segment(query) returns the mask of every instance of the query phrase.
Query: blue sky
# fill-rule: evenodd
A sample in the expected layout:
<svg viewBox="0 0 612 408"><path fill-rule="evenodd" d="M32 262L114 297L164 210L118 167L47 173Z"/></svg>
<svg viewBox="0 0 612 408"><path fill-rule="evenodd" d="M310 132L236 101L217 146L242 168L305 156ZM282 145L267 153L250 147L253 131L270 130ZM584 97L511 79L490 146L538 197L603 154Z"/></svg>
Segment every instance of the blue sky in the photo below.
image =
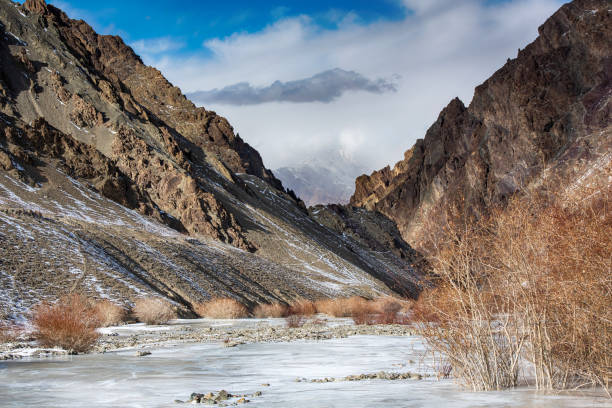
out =
<svg viewBox="0 0 612 408"><path fill-rule="evenodd" d="M64 10L73 18L82 18L102 34L120 35L128 42L148 39L171 38L174 44L166 50L176 55L207 52L204 42L211 39L228 37L235 33L254 33L281 19L308 15L316 25L324 29L338 29L338 24L348 17L360 24L367 25L377 21L400 21L412 12L399 0L343 0L339 1L319 0L267 1L258 0L204 1L181 1L179 6L169 0L137 0L133 1L117 0L96 1L86 0L48 0L48 2ZM486 0L484 4L494 6L511 0Z"/></svg>
<svg viewBox="0 0 612 408"><path fill-rule="evenodd" d="M310 0L285 2L279 1L236 0L232 1L189 1L173 2L161 0L143 1L129 1L109 0L105 1L77 0L51 0L47 2L62 8L73 18L81 18L87 21L100 33L121 35L127 42L150 38L172 37L181 46L171 49L176 53L202 52L202 43L209 39L227 37L237 32L248 33L257 32L277 20L302 15L309 15L318 26L329 29L337 28L338 23L348 15L352 15L361 24L368 24L374 21L386 20L390 21L403 19L407 11L400 1L394 0L348 0L332 2L323 0Z"/></svg>
<svg viewBox="0 0 612 408"><path fill-rule="evenodd" d="M347 160L366 173L396 162L433 123L441 109L456 95L469 104L474 89L537 36L537 28L562 4L562 0L380 0L328 1L316 0L283 2L249 0L229 1L121 1L47 0L65 11L71 18L83 18L100 33L119 35L140 54L145 63L156 67L195 102L225 116L244 139L260 151L267 166L273 169L315 159L340 165Z"/></svg>

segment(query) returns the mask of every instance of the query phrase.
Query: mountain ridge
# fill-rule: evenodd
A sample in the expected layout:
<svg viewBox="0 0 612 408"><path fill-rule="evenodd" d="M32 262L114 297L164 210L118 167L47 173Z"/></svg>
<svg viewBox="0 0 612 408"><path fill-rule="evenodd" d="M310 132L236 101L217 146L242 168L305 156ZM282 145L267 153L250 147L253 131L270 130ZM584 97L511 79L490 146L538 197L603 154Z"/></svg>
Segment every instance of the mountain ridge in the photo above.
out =
<svg viewBox="0 0 612 408"><path fill-rule="evenodd" d="M442 111L423 139L419 139L397 164L357 178L350 204L385 214L397 223L404 239L418 249L426 245L427 223L434 219L457 219L453 211L478 217L486 214L489 209L503 204L509 197L535 183L551 168L555 168L558 176L574 179L589 171L589 166L610 151L610 130L612 78L612 23L610 2L605 0L576 0L563 6L539 28L539 36L476 89L471 104L467 107L456 97Z"/></svg>

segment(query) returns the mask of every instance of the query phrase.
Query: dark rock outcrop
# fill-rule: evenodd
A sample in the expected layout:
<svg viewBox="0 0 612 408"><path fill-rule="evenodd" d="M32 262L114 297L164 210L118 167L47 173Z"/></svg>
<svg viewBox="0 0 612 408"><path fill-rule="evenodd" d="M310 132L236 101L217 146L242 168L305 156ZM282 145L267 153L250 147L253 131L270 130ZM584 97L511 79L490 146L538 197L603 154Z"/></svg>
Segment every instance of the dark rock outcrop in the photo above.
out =
<svg viewBox="0 0 612 408"><path fill-rule="evenodd" d="M539 28L539 37L476 89L472 103L467 108L456 98L441 113L424 138L416 143L392 170L388 167L357 179L355 192L350 204L379 211L396 221L404 238L417 247L422 246L425 221L460 208L477 217L537 179L545 168L555 165L556 161L568 156L563 154L584 138L591 138L591 144L606 143L610 129L612 85L612 13L609 0L577 0L565 5Z"/></svg>

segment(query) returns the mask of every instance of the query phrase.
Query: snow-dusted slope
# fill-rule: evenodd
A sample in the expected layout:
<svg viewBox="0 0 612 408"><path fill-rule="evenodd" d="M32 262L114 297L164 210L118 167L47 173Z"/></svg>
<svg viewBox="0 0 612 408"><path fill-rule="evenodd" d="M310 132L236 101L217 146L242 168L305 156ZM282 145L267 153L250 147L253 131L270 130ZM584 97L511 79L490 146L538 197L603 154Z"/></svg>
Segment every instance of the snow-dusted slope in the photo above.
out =
<svg viewBox="0 0 612 408"><path fill-rule="evenodd" d="M224 118L193 105L156 70L146 66L118 37L98 36L86 23L68 19L63 12L39 0L30 0L23 4L0 0L0 237L0 302L3 318L21 316L33 304L74 290L127 303L137 297L153 295L170 298L188 314L194 303L215 296L232 296L250 305L258 302L357 294L372 295L391 292L414 293L416 274L411 265L411 256L381 250L316 223L264 166L257 152L238 137Z"/></svg>

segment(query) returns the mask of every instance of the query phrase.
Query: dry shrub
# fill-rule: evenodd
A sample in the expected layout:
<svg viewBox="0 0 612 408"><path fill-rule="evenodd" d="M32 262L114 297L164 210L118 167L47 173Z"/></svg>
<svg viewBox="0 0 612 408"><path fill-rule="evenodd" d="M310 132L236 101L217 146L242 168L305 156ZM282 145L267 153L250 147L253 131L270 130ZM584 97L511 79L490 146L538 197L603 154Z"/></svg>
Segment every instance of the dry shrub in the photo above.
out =
<svg viewBox="0 0 612 408"><path fill-rule="evenodd" d="M365 324L369 325L373 324L372 317L376 310L375 303L367 300L360 297L354 297L350 298L348 302L352 318L355 324L359 325L363 325Z"/></svg>
<svg viewBox="0 0 612 408"><path fill-rule="evenodd" d="M353 322L357 325L370 325L377 324L377 318L378 314L373 314L368 310L363 309L355 312L352 316Z"/></svg>
<svg viewBox="0 0 612 408"><path fill-rule="evenodd" d="M387 313L400 312L403 308L407 307L405 303L407 302L388 296L384 296L386 297L381 297L376 299L372 302L373 306L377 313Z"/></svg>
<svg viewBox="0 0 612 408"><path fill-rule="evenodd" d="M122 307L108 300L103 300L95 303L95 309L99 323L101 327L115 326L120 324L124 322L127 315L127 311Z"/></svg>
<svg viewBox="0 0 612 408"><path fill-rule="evenodd" d="M151 325L157 325L164 324L171 320L177 318L176 313L170 303L160 298L140 298L134 302L133 312L134 316L141 322Z"/></svg>
<svg viewBox="0 0 612 408"><path fill-rule="evenodd" d="M253 311L254 317L261 318L275 318L286 317L288 314L288 307L284 305L277 303L271 304L260 304L255 307Z"/></svg>
<svg viewBox="0 0 612 408"><path fill-rule="evenodd" d="M25 335L26 329L22 326L14 324L8 322L0 321L0 343L12 343L17 341Z"/></svg>
<svg viewBox="0 0 612 408"><path fill-rule="evenodd" d="M359 325L390 324L411 324L412 322L407 313L408 313L412 306L412 302L407 300L403 300L388 296L369 301L362 299L352 304L350 308L352 318L355 323Z"/></svg>
<svg viewBox="0 0 612 408"><path fill-rule="evenodd" d="M35 329L34 336L43 347L60 347L74 353L90 351L100 335L96 331L98 320L96 312L91 303L83 296L74 294L63 297L56 303L41 303L33 309L32 323Z"/></svg>
<svg viewBox="0 0 612 408"><path fill-rule="evenodd" d="M428 288L424 289L417 300L413 305L411 309L411 317L414 322L427 323L440 323L440 316L438 315L439 307L432 307L430 303L429 303L431 299L444 299L445 294L441 293L442 289L443 288L439 287L434 289Z"/></svg>
<svg viewBox="0 0 612 408"><path fill-rule="evenodd" d="M612 356L610 352L612 341L612 240L612 216L610 195L611 185L589 193L587 201L560 204L544 196L537 196L512 202L508 210L496 217L494 227L497 239L493 242L493 249L499 260L498 266L505 274L491 274L490 285L496 296L498 309L515 309L525 328L526 344L525 355L534 364L536 385L540 389L561 389L588 384L597 384L609 389L612 372Z"/></svg>
<svg viewBox="0 0 612 408"><path fill-rule="evenodd" d="M292 328L296 328L301 327L305 324L307 320L303 315L296 314L292 314L286 317L286 321L287 327Z"/></svg>
<svg viewBox="0 0 612 408"><path fill-rule="evenodd" d="M370 301L358 296L354 296L349 298L342 298L318 300L315 305L316 305L317 312L326 314L335 317L350 317L356 314L360 314L360 315L372 313L372 307Z"/></svg>
<svg viewBox="0 0 612 408"><path fill-rule="evenodd" d="M603 184L592 191L562 202L563 195L553 189L542 190L511 199L505 208L493 211L491 217L470 223L446 223L433 243L429 258L433 272L432 281L439 288L423 295L414 308L415 318L438 323L422 323L421 327L430 345L449 359L454 373L473 389L499 389L517 385L520 360L526 357L534 366L535 384L538 389L560 389L588 385L599 385L609 390L612 359L609 347L612 342L612 256L612 222L610 194L611 188L606 176Z"/></svg>
<svg viewBox="0 0 612 408"><path fill-rule="evenodd" d="M209 301L195 305L194 309L199 316L208 318L219 319L234 319L248 317L248 310L243 304L231 298L214 298Z"/></svg>
<svg viewBox="0 0 612 408"><path fill-rule="evenodd" d="M400 300L390 297L384 297L377 299L374 303L374 307L378 315L376 321L377 324L392 324L399 323L402 316L398 313L404 308L404 304Z"/></svg>
<svg viewBox="0 0 612 408"><path fill-rule="evenodd" d="M432 349L439 352L448 359L456 376L467 386L475 390L493 390L516 386L518 379L520 355L523 342L523 336L513 320L504 317L498 318L489 307L482 292L484 272L481 267L486 261L487 252L482 247L485 243L470 231L460 230L462 235L449 235L438 253L430 258L438 287L434 290L422 295L415 310L419 315L418 320L436 320L435 324L421 323L422 332ZM436 318L424 318L425 314Z"/></svg>
<svg viewBox="0 0 612 408"><path fill-rule="evenodd" d="M335 317L345 317L351 315L347 313L347 309L345 305L345 300L341 298L335 299L327 299L317 300L315 304L316 309L318 313L322 313L327 315Z"/></svg>
<svg viewBox="0 0 612 408"><path fill-rule="evenodd" d="M289 311L289 315L294 315L309 316L313 315L317 313L317 309L312 301L304 299L299 299L290 306Z"/></svg>
<svg viewBox="0 0 612 408"><path fill-rule="evenodd" d="M372 302L366 299L359 296L354 296L345 300L344 304L347 311L344 313L348 313L348 316L363 315L367 315L373 313L374 309L374 306Z"/></svg>

